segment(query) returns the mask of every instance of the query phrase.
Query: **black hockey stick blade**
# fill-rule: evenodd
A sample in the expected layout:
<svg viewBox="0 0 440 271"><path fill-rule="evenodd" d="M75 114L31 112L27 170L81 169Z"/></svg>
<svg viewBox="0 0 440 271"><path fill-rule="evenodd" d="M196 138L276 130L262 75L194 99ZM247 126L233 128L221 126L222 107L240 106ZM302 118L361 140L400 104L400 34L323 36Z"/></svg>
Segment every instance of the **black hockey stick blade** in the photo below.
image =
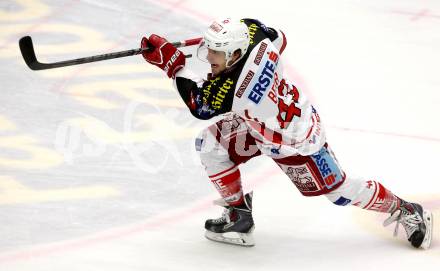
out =
<svg viewBox="0 0 440 271"><path fill-rule="evenodd" d="M25 62L30 69L35 70L39 70L44 69L44 64L38 62L36 58L35 52L33 47L33 43L31 37L29 36L24 36L26 37L22 37L19 41L19 45L22 56Z"/></svg>

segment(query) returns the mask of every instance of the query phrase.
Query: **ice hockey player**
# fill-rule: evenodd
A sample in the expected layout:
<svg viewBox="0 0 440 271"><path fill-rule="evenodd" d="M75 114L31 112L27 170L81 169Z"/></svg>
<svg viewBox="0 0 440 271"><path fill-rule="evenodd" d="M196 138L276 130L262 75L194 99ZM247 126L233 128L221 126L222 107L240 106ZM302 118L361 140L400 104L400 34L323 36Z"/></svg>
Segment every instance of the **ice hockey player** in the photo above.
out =
<svg viewBox="0 0 440 271"><path fill-rule="evenodd" d="M287 43L284 32L266 26L257 20L251 19L235 20L228 18L215 21L204 32L203 39L198 49L198 57L211 64L211 73L204 79L194 74L185 64L185 55L164 38L154 34L148 38L142 37L141 46L155 48L143 53L145 60L165 71L174 81L175 86L193 116L205 120L221 114L221 120L203 130L195 141L197 151L211 181L222 197L216 203L224 208L224 214L218 219L208 219L205 224L207 238L216 241L246 246L254 246L253 236L254 224L252 213L252 193L243 194L239 165L262 154L270 156L304 196L315 196L324 195L333 203L340 206L354 205L367 210L390 213L390 217L384 221L384 226L396 222L395 235L399 224L403 225L410 243L415 247L429 248L431 242L433 220L432 213L418 204L403 200L388 190L378 181L347 176L341 168L326 139L319 115L303 92L295 87L284 75L281 57Z"/></svg>

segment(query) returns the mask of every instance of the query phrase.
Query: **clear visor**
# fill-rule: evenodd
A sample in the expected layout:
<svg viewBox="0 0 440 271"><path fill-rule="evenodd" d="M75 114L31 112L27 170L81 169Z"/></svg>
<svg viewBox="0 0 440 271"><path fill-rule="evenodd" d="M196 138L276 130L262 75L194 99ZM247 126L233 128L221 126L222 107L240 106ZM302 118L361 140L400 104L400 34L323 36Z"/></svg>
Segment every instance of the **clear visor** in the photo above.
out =
<svg viewBox="0 0 440 271"><path fill-rule="evenodd" d="M208 63L208 58L207 60L208 52L208 48L205 42L206 41L202 41L199 46L197 50L197 55L198 59L199 59L203 62Z"/></svg>
<svg viewBox="0 0 440 271"><path fill-rule="evenodd" d="M209 49L205 41L202 41L199 46L197 50L197 56L202 62L209 63L208 58L209 51L211 51L211 53L214 57L214 58L218 59L218 57L220 57L225 60L227 60L225 54L225 52L221 51L213 50L209 50Z"/></svg>

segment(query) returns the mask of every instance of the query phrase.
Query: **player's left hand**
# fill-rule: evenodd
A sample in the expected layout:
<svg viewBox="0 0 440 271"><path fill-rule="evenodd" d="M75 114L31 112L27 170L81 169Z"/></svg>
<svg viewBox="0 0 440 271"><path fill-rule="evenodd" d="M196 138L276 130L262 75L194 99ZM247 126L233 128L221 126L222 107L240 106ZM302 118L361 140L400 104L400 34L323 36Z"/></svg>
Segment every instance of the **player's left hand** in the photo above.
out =
<svg viewBox="0 0 440 271"><path fill-rule="evenodd" d="M160 68L165 71L170 78L174 78L177 71L184 67L185 63L185 55L179 50L164 38L159 36L153 33L149 38L143 37L141 41L141 48L151 48L151 50L147 50L142 52L144 59L148 62Z"/></svg>

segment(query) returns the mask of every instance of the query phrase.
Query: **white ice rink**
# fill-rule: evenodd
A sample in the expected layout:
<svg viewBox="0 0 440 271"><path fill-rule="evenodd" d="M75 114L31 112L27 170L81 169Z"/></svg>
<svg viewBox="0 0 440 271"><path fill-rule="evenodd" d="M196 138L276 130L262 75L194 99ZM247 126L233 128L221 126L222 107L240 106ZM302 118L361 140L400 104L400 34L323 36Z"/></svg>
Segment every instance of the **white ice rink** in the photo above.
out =
<svg viewBox="0 0 440 271"><path fill-rule="evenodd" d="M0 271L85 270L344 270L440 270L440 165L440 1L405 0L263 1L108 0L0 0ZM285 32L289 41L284 56L289 77L310 96L320 114L328 131L328 140L346 173L377 179L397 195L420 203L434 212L434 239L430 251L412 249L402 234L397 238L392 237L393 226L384 229L381 224L387 215L369 212L353 207L338 207L322 197L305 198L269 158L259 157L241 167L245 191L254 190L255 247L245 248L211 242L204 238L204 220L222 212L210 202L218 196L203 170L193 147L194 138L198 131L213 121L200 121L193 118L164 74L138 56L45 71L31 71L23 62L18 47L18 38L31 35L40 61L54 61L137 48L142 35L156 33L175 41L199 36L213 18L225 16L256 18ZM206 67L191 59L200 71ZM193 52L194 48L185 48L185 52Z"/></svg>

